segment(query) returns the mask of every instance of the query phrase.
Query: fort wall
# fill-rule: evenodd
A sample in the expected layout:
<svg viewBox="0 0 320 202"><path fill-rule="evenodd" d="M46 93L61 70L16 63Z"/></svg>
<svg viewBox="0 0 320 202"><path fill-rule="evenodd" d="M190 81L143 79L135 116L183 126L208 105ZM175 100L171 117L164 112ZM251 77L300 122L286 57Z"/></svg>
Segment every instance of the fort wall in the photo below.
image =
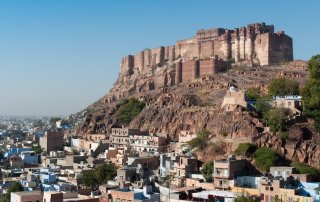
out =
<svg viewBox="0 0 320 202"><path fill-rule="evenodd" d="M162 46L157 48L144 50L138 53L134 56L130 55L121 59L121 75L127 75L137 71L141 73L147 72L151 68L157 66L163 66L168 61L174 61L178 59L182 60L182 63L177 62L176 66L175 83L179 83L196 78L202 75L222 72L219 70L225 70L228 61L233 60L238 64L251 66L256 65L270 65L293 60L293 50L292 39L283 32L274 33L274 26L263 23L255 23L240 28L232 29L217 28L205 30L199 30L194 37L176 42L174 46Z"/></svg>

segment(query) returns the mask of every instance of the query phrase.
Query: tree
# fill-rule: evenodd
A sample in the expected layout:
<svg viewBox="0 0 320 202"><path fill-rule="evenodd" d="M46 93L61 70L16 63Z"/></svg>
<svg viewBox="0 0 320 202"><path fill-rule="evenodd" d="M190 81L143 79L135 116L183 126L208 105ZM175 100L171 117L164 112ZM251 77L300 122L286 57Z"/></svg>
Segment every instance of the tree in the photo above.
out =
<svg viewBox="0 0 320 202"><path fill-rule="evenodd" d="M269 104L270 98L266 96L262 96L258 98L255 104L257 110L263 115L265 114L271 109L271 105Z"/></svg>
<svg viewBox="0 0 320 202"><path fill-rule="evenodd" d="M257 201L254 197L249 195L250 194L241 193L243 194L237 194L234 199L234 202L255 202Z"/></svg>
<svg viewBox="0 0 320 202"><path fill-rule="evenodd" d="M204 177L207 183L208 182L212 182L212 177L214 165L215 164L211 161L208 162L203 164L201 171L201 173Z"/></svg>
<svg viewBox="0 0 320 202"><path fill-rule="evenodd" d="M32 150L38 154L42 153L43 151L43 149L39 146L34 146L33 145Z"/></svg>
<svg viewBox="0 0 320 202"><path fill-rule="evenodd" d="M240 143L235 151L235 154L243 156L252 156L256 150L257 148L257 146L253 144L249 143Z"/></svg>
<svg viewBox="0 0 320 202"><path fill-rule="evenodd" d="M121 101L120 104L121 106L117 112L116 116L119 121L123 124L125 125L129 125L132 120L138 115L139 115L145 106L145 102L140 101L135 98L131 98L127 100L127 99Z"/></svg>
<svg viewBox="0 0 320 202"><path fill-rule="evenodd" d="M295 168L298 173L303 174L308 174L313 175L315 176L319 174L319 170L318 170L315 168L307 164L303 163L292 162L291 165L291 166Z"/></svg>
<svg viewBox="0 0 320 202"><path fill-rule="evenodd" d="M285 127L285 123L288 115L289 115L289 111L283 108L272 108L264 114L264 118L266 122L270 128L270 131L273 132L283 131Z"/></svg>
<svg viewBox="0 0 320 202"><path fill-rule="evenodd" d="M314 56L309 60L308 65L308 69L310 73L310 78L315 79L320 79L320 54Z"/></svg>
<svg viewBox="0 0 320 202"><path fill-rule="evenodd" d="M105 164L98 166L96 170L95 171L95 176L98 180L99 184L103 183L107 183L107 181L111 180L117 175L116 166L113 164Z"/></svg>
<svg viewBox="0 0 320 202"><path fill-rule="evenodd" d="M198 147L199 149L203 149L207 146L209 139L209 131L206 130L202 130L197 133L197 137L193 138L192 140L188 141L188 144L192 149Z"/></svg>
<svg viewBox="0 0 320 202"><path fill-rule="evenodd" d="M298 95L299 93L299 84L296 80L292 79L282 78L276 78L271 81L268 87L268 94L271 96L279 96L294 95Z"/></svg>
<svg viewBox="0 0 320 202"><path fill-rule="evenodd" d="M8 186L7 193L3 195L2 202L10 202L11 198L11 193L13 192L24 191L24 190L23 186L18 182L17 181L13 182L9 187Z"/></svg>
<svg viewBox="0 0 320 202"><path fill-rule="evenodd" d="M260 97L260 93L259 89L254 87L251 87L246 90L246 94L245 95L246 99L252 100L254 99L258 99Z"/></svg>
<svg viewBox="0 0 320 202"><path fill-rule="evenodd" d="M307 82L305 86L302 88L301 92L303 104L304 114L308 117L313 118L315 122L315 128L320 131L320 79L319 81L320 75L320 70L319 63L320 55L318 55L311 58L308 65L308 68L310 72L310 77Z"/></svg>
<svg viewBox="0 0 320 202"><path fill-rule="evenodd" d="M269 148L265 147L261 147L257 149L253 156L254 162L257 168L262 171L268 171L270 167L276 165L276 163L280 160L280 156L276 152Z"/></svg>
<svg viewBox="0 0 320 202"><path fill-rule="evenodd" d="M98 188L99 184L97 179L94 174L94 170L90 170L85 172L84 173L82 177L82 181L85 186L90 187L91 187L92 190L96 190Z"/></svg>
<svg viewBox="0 0 320 202"><path fill-rule="evenodd" d="M94 190L98 189L99 185L103 183L107 183L107 181L113 179L117 174L117 169L115 165L113 164L104 164L99 166L94 170L92 170L84 172L82 179L83 184L88 187L91 187L92 190Z"/></svg>

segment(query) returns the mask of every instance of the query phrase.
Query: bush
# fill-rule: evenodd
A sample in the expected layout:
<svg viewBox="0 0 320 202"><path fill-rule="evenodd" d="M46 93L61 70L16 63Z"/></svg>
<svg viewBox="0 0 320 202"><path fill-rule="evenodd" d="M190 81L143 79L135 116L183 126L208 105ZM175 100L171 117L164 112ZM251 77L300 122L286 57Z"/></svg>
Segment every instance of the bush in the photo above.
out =
<svg viewBox="0 0 320 202"><path fill-rule="evenodd" d="M246 156L252 156L256 150L257 149L256 145L249 143L240 143L235 151L236 156L237 155Z"/></svg>
<svg viewBox="0 0 320 202"><path fill-rule="evenodd" d="M271 96L279 96L294 95L298 95L299 93L299 84L296 80L284 78L277 78L272 80L268 87L268 94Z"/></svg>
<svg viewBox="0 0 320 202"><path fill-rule="evenodd" d="M117 174L117 169L115 165L113 164L105 164L98 166L95 170L91 170L84 173L82 179L84 185L88 187L90 187L94 190L98 189L99 185L100 185L103 183L107 183L108 180L112 180Z"/></svg>
<svg viewBox="0 0 320 202"><path fill-rule="evenodd" d="M117 119L124 125L129 125L132 120L138 115L139 115L145 106L145 102L140 101L134 98L131 98L127 100L126 99L120 101L120 105L121 105L116 115Z"/></svg>
<svg viewBox="0 0 320 202"><path fill-rule="evenodd" d="M319 82L320 74L320 55L317 55L312 57L309 61L308 65L308 69L310 73L310 77L306 84L302 89L301 91L303 104L304 113L309 117L314 119L315 123L315 127L319 132L320 130L320 80Z"/></svg>
<svg viewBox="0 0 320 202"><path fill-rule="evenodd" d="M271 108L271 105L269 103L270 98L266 96L262 96L264 97L259 97L257 100L255 105L257 110L262 114L262 115L267 113Z"/></svg>
<svg viewBox="0 0 320 202"><path fill-rule="evenodd" d="M22 185L17 181L13 182L9 187L8 186L7 193L4 194L2 198L2 202L10 202L11 200L11 193L13 192L24 191L24 189Z"/></svg>
<svg viewBox="0 0 320 202"><path fill-rule="evenodd" d="M254 197L249 195L249 194L242 193L241 195L239 194L237 194L235 198L232 200L235 202L255 202L257 201Z"/></svg>
<svg viewBox="0 0 320 202"><path fill-rule="evenodd" d="M262 171L268 171L271 166L275 166L276 164L280 159L280 158L279 154L272 150L272 149L264 147L259 147L255 152L253 156L255 164L258 169Z"/></svg>
<svg viewBox="0 0 320 202"><path fill-rule="evenodd" d="M188 142L188 144L191 148L192 149L198 147L200 149L204 149L206 147L209 140L209 132L206 130L202 130L197 133L197 137L195 138L194 138Z"/></svg>
<svg viewBox="0 0 320 202"><path fill-rule="evenodd" d="M276 132L284 130L285 126L285 124L289 111L283 108L272 108L264 114L264 119L270 128L271 133L272 132Z"/></svg>
<svg viewBox="0 0 320 202"><path fill-rule="evenodd" d="M258 88L252 87L250 89L249 87L246 91L246 94L245 95L246 99L252 100L253 99L258 99L260 96L260 92Z"/></svg>
<svg viewBox="0 0 320 202"><path fill-rule="evenodd" d="M290 133L281 131L279 134L280 139L283 141L284 141L288 140L289 136L289 134Z"/></svg>
<svg viewBox="0 0 320 202"><path fill-rule="evenodd" d="M32 149L35 153L39 154L43 152L43 149L39 146L33 146Z"/></svg>
<svg viewBox="0 0 320 202"><path fill-rule="evenodd" d="M210 161L204 164L203 165L201 171L201 173L204 177L207 183L208 182L212 182L212 177L214 165L212 161Z"/></svg>
<svg viewBox="0 0 320 202"><path fill-rule="evenodd" d="M306 174L315 175L319 174L319 171L315 168L311 166L307 165L309 164L301 163L293 162L292 161L291 166L294 167L299 174Z"/></svg>
<svg viewBox="0 0 320 202"><path fill-rule="evenodd" d="M319 54L314 56L309 60L308 65L308 69L310 73L310 78L315 79L319 79L320 77L320 56Z"/></svg>

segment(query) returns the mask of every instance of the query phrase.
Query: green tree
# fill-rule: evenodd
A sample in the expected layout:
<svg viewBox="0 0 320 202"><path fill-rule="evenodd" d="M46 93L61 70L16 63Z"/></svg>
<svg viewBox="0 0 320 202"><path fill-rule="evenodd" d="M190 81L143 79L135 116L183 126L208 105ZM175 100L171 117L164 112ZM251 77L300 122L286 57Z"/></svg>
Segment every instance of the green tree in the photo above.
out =
<svg viewBox="0 0 320 202"><path fill-rule="evenodd" d="M82 178L82 182L85 186L90 187L91 187L92 190L94 190L98 189L99 183L98 184L98 179L96 178L94 172L95 174L94 170L90 170L85 172L84 171Z"/></svg>
<svg viewBox="0 0 320 202"><path fill-rule="evenodd" d="M2 202L10 202L11 198L11 193L14 192L24 191L24 190L23 186L18 182L17 181L13 182L9 187L8 186L7 193L3 195Z"/></svg>
<svg viewBox="0 0 320 202"><path fill-rule="evenodd" d="M254 99L258 99L260 97L260 93L259 89L254 87L251 87L247 89L245 95L246 99L250 99L248 100Z"/></svg>
<svg viewBox="0 0 320 202"><path fill-rule="evenodd" d="M302 101L304 114L308 117L313 118L315 122L315 126L319 131L320 129L320 80L314 79L315 78L310 78L307 82L305 86L301 89Z"/></svg>
<svg viewBox="0 0 320 202"><path fill-rule="evenodd" d="M209 139L209 135L210 133L206 130L202 130L197 133L197 137L194 138L188 142L188 144L192 149L198 147L199 149L203 149L207 146Z"/></svg>
<svg viewBox="0 0 320 202"><path fill-rule="evenodd" d="M317 55L312 57L309 61L308 65L308 69L310 73L310 77L307 82L305 86L302 88L301 92L303 104L304 114L308 117L313 118L315 122L315 128L320 131L320 79L319 81L320 75L320 55Z"/></svg>
<svg viewBox="0 0 320 202"><path fill-rule="evenodd" d="M284 130L286 121L289 114L288 110L287 110L283 108L272 108L264 114L264 118L266 122L270 128L270 131L273 132L283 131Z"/></svg>
<svg viewBox="0 0 320 202"><path fill-rule="evenodd" d="M298 95L299 93L299 84L296 80L292 79L282 78L276 78L271 81L268 87L268 94L271 96L279 96L294 95Z"/></svg>
<svg viewBox="0 0 320 202"><path fill-rule="evenodd" d="M207 182L212 182L212 177L214 165L215 164L211 161L208 162L203 164L201 171L201 173L204 177Z"/></svg>
<svg viewBox="0 0 320 202"><path fill-rule="evenodd" d="M320 79L320 54L314 56L309 60L308 65L308 69L310 73L310 78L315 79Z"/></svg>
<svg viewBox="0 0 320 202"><path fill-rule="evenodd" d="M98 189L99 185L101 185L103 183L107 183L107 181L113 179L117 174L117 169L115 165L113 164L102 164L104 165L100 165L94 170L87 171L83 173L82 180L83 184L88 187L91 187L91 189L96 190Z"/></svg>
<svg viewBox="0 0 320 202"><path fill-rule="evenodd" d="M253 144L249 143L240 143L235 151L236 156L237 155L246 156L248 157L253 155L257 148L257 146Z"/></svg>
<svg viewBox="0 0 320 202"><path fill-rule="evenodd" d="M275 166L276 164L280 159L280 155L271 149L266 147L261 147L257 149L253 156L254 162L257 168L262 171L268 171L270 167L271 166Z"/></svg>
<svg viewBox="0 0 320 202"><path fill-rule="evenodd" d="M270 97L266 96L262 96L258 98L255 104L257 110L263 115L265 114L271 109L271 105L269 103L270 99L271 101Z"/></svg>
<svg viewBox="0 0 320 202"><path fill-rule="evenodd" d="M309 165L304 163L293 162L292 161L291 166L295 168L298 173L302 174L306 174L315 175L315 176L319 174L319 170Z"/></svg>
<svg viewBox="0 0 320 202"><path fill-rule="evenodd" d="M33 145L32 150L38 154L42 153L43 151L43 149L39 146L34 146Z"/></svg>
<svg viewBox="0 0 320 202"><path fill-rule="evenodd" d="M107 183L107 181L112 180L117 174L117 169L115 165L113 164L104 164L99 166L98 166L96 170L95 171L95 176L98 180L99 184L103 183Z"/></svg>
<svg viewBox="0 0 320 202"><path fill-rule="evenodd" d="M233 200L235 201L233 202L255 202L257 201L254 197L249 195L250 194L243 193L241 194L237 194Z"/></svg>
<svg viewBox="0 0 320 202"><path fill-rule="evenodd" d="M129 125L132 120L138 115L139 115L145 106L145 102L140 101L135 98L131 98L127 100L126 99L121 101L120 104L121 106L117 112L116 116L119 121L123 124L125 125Z"/></svg>

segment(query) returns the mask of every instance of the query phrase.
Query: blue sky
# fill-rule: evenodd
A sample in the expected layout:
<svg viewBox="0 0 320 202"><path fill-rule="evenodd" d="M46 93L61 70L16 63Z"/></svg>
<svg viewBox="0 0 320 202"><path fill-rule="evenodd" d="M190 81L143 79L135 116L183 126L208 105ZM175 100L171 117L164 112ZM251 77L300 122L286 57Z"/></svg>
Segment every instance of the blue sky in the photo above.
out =
<svg viewBox="0 0 320 202"><path fill-rule="evenodd" d="M215 27L234 28L257 22L264 22L275 25L275 30L283 30L294 39L294 59L307 59L320 52L320 28L319 24L320 14L320 1L316 0L303 1L295 0L241 1L187 0L119 0L115 1L91 0L2 0L0 4L0 115L67 115L81 110L104 95L111 88L117 77L121 57L134 53L142 49L174 44L175 41L193 36L196 30Z"/></svg>

